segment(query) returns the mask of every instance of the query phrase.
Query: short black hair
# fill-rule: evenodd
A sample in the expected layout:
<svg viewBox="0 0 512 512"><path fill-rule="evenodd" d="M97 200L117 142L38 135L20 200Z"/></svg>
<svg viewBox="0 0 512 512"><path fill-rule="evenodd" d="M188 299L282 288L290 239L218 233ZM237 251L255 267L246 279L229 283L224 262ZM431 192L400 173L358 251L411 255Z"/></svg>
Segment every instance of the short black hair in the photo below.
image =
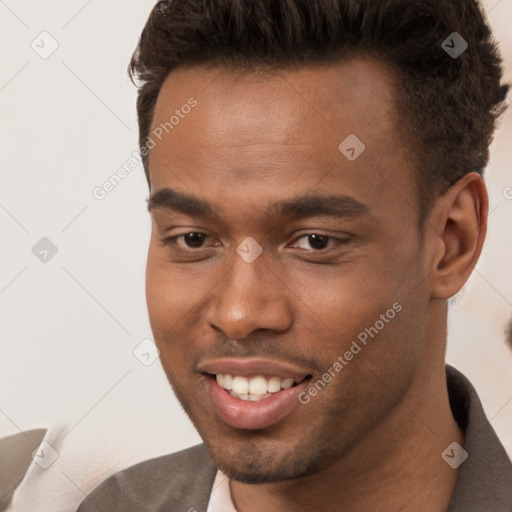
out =
<svg viewBox="0 0 512 512"><path fill-rule="evenodd" d="M482 174L489 157L489 144L509 86L501 83L503 63L480 5L474 0L162 0L155 5L148 18L129 66L130 78L139 85L137 101L140 148L144 147L148 138L158 94L167 75L179 67L202 65L224 66L245 69L260 67L278 70L293 67L336 62L349 55L368 54L389 63L397 74L398 82L396 117L401 120L397 125L411 155L419 189L420 217L424 219L434 199L467 173L474 171ZM444 50L443 40L451 48L456 43L449 38L455 31L469 46L457 59ZM147 150L142 160L150 187Z"/></svg>

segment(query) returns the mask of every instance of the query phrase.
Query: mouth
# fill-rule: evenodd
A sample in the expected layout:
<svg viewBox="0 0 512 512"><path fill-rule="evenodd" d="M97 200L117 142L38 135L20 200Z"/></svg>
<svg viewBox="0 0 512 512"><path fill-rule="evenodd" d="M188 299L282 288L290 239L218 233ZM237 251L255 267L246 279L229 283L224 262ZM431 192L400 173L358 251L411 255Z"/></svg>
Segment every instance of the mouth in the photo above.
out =
<svg viewBox="0 0 512 512"><path fill-rule="evenodd" d="M258 401L268 399L274 394L297 386L307 379L311 378L310 374L300 377L288 378L284 378L277 376L267 377L259 375L249 378L240 375L224 374L218 373L215 377L217 383L233 397L241 400L250 401Z"/></svg>
<svg viewBox="0 0 512 512"><path fill-rule="evenodd" d="M312 376L303 369L270 362L232 360L204 365L202 373L205 378L208 395L213 405L216 416L225 423L234 428L255 430L271 427L282 421L300 405L298 398L299 394L305 390Z"/></svg>

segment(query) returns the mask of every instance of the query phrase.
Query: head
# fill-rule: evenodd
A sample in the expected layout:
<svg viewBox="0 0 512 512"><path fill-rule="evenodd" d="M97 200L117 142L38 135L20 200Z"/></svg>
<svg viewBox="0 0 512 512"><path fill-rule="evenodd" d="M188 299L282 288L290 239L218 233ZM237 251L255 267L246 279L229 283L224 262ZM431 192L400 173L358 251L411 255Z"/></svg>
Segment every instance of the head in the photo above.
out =
<svg viewBox="0 0 512 512"><path fill-rule="evenodd" d="M407 393L418 373L443 368L447 299L460 290L477 261L485 235L487 198L481 176L488 158L488 147L507 87L500 84L500 60L479 7L473 0L448 1L294 0L270 1L159 1L150 15L129 68L139 82L138 109L141 151L150 190L149 204L153 225L147 268L147 298L151 324L167 378L218 465L232 478L248 482L269 482L312 474L333 463L388 417ZM253 363L249 372L303 377L301 398L270 422L252 422L221 413L212 398L216 369L229 367L233 359ZM461 34L469 46L459 58L452 58L441 45L454 32ZM328 372L328 384L311 397L310 388Z"/></svg>

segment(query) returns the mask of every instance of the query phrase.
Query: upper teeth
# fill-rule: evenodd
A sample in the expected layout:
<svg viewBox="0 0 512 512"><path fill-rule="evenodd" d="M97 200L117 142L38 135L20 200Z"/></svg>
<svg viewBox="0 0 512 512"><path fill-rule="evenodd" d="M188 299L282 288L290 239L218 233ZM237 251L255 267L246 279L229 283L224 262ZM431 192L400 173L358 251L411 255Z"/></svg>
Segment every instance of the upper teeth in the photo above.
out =
<svg viewBox="0 0 512 512"><path fill-rule="evenodd" d="M268 393L275 393L283 389L287 389L293 386L295 380L291 378L282 379L278 377L272 377L268 379L262 376L253 377L249 379L242 376L233 376L230 374L217 374L216 379L220 386L230 391L233 396L247 400L251 400L268 397ZM252 395L251 399L248 395Z"/></svg>

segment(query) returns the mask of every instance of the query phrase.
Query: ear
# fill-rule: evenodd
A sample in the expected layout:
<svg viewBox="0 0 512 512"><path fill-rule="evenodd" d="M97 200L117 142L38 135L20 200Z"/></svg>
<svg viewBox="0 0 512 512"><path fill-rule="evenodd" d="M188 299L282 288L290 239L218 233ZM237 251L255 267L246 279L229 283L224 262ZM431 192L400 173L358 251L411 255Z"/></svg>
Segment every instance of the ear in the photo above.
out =
<svg viewBox="0 0 512 512"><path fill-rule="evenodd" d="M431 298L447 299L455 295L463 286L472 272L480 255L487 230L488 202L488 196L485 184L481 175L475 172L466 175L449 188L447 192L437 200L429 216L428 224L429 238L433 237L435 241L435 247L432 254L430 279L431 287Z"/></svg>

